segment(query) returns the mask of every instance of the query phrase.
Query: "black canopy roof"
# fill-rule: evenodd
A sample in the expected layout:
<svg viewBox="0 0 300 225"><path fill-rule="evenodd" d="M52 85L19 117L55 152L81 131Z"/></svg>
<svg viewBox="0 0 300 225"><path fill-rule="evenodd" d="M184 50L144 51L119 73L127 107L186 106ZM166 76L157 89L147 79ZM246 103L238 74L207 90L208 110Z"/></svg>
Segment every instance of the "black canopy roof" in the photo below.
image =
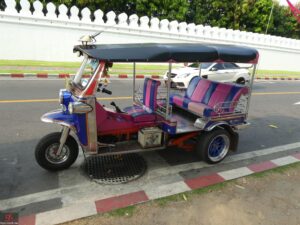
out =
<svg viewBox="0 0 300 225"><path fill-rule="evenodd" d="M258 51L252 48L230 45L221 45L199 44L175 43L170 44L148 43L144 44L120 44L98 45L79 45L74 47L74 52L79 51L87 55L91 58L111 62L168 62L172 61L177 62L211 62L218 61L244 63L257 63L258 59Z"/></svg>

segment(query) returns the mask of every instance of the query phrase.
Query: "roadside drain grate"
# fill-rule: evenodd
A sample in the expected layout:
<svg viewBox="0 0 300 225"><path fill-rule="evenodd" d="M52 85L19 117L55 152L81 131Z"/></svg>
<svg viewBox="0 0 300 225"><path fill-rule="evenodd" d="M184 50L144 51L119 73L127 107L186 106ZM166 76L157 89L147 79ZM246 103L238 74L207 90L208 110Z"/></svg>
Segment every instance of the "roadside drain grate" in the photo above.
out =
<svg viewBox="0 0 300 225"><path fill-rule="evenodd" d="M119 155L95 156L91 156L87 157L83 165L83 169L88 176L93 179L97 182L103 184L115 184L126 183L130 181L134 180L142 176L146 172L147 166L146 162L143 157L135 153Z"/></svg>

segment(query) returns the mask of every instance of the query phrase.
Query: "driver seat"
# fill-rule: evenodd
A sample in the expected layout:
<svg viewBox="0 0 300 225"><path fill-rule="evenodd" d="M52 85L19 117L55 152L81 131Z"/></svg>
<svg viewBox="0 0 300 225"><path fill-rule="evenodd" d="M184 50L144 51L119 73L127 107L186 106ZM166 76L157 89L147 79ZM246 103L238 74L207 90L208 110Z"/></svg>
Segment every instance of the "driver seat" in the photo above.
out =
<svg viewBox="0 0 300 225"><path fill-rule="evenodd" d="M125 112L131 116L135 122L150 122L155 120L156 116L155 111L157 107L157 90L161 83L160 81L148 78L147 77L144 81L143 90L143 104L142 106L136 105L124 108L123 112Z"/></svg>

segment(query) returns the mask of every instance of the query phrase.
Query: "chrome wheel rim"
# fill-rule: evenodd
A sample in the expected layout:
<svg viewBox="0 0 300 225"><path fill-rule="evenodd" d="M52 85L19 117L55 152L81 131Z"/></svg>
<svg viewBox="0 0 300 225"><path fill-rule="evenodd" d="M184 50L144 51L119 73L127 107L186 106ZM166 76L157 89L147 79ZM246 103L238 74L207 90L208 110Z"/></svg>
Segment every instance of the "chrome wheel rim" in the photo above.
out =
<svg viewBox="0 0 300 225"><path fill-rule="evenodd" d="M209 145L208 150L208 158L213 162L217 162L223 159L224 159L227 154L229 149L230 143L229 137L227 135L221 134L223 135L219 135L213 138Z"/></svg>
<svg viewBox="0 0 300 225"><path fill-rule="evenodd" d="M60 144L58 143L54 143L47 148L45 152L45 156L48 162L55 164L60 164L66 162L69 157L70 153L70 149L65 144L61 151L60 155L58 155L56 154Z"/></svg>

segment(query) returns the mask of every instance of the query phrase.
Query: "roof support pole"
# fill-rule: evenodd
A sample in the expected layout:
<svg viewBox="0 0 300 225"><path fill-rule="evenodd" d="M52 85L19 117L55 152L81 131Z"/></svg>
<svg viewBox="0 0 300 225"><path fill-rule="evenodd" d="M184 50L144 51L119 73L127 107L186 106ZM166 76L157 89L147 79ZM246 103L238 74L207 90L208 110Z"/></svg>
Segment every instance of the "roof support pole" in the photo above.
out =
<svg viewBox="0 0 300 225"><path fill-rule="evenodd" d="M201 71L202 73L201 68L201 63L199 63L199 76L201 79Z"/></svg>
<svg viewBox="0 0 300 225"><path fill-rule="evenodd" d="M167 92L166 107L166 112L165 119L169 119L170 109L169 105L170 103L170 94L171 78L172 64L173 63L169 62L169 70L167 76L168 74L167 87Z"/></svg>
<svg viewBox="0 0 300 225"><path fill-rule="evenodd" d="M135 88L136 84L136 79L135 81L136 77L136 64L137 63L133 62L133 102L135 102L135 96L136 92Z"/></svg>
<svg viewBox="0 0 300 225"><path fill-rule="evenodd" d="M84 58L82 63L79 69L76 74L74 79L73 82L77 84L81 82L82 75L84 71L86 65L88 61L88 57L85 53L84 56Z"/></svg>
<svg viewBox="0 0 300 225"><path fill-rule="evenodd" d="M246 119L248 118L250 103L252 92L253 88L253 84L256 73L257 64L254 64L253 70L249 86L250 90L248 99L247 103L246 114Z"/></svg>

